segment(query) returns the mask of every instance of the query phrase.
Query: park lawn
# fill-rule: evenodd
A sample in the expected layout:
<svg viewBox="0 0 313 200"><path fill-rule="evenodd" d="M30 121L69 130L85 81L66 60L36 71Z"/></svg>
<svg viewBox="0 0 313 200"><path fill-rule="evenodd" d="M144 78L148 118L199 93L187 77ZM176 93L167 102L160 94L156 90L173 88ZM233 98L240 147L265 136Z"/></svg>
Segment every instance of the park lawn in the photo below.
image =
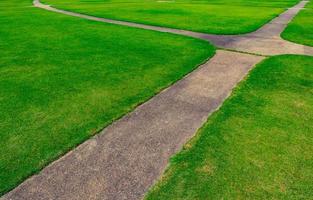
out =
<svg viewBox="0 0 313 200"><path fill-rule="evenodd" d="M158 92L184 76L214 54L214 47L204 41L186 37L95 22L53 13L32 7L30 0L1 0L0 5L0 49L1 53L0 64L0 144L1 148L0 161L0 195L13 188L27 177L37 172L47 164L90 137L115 120L150 98Z"/></svg>
<svg viewBox="0 0 313 200"><path fill-rule="evenodd" d="M170 165L161 179L150 191L146 196L146 200L163 199L198 199L311 199L313 195L313 116L313 57L289 55L270 57L255 67L251 72L247 79L241 82L219 110L214 113L191 141L187 143L181 151L171 159Z"/></svg>
<svg viewBox="0 0 313 200"><path fill-rule="evenodd" d="M249 0L211 0L203 1L181 0L170 1L158 0L131 0L129 1L115 0L41 0L45 3L61 9L69 10L81 13L108 18L141 23L189 30L208 33L221 34L240 34L254 31L278 15L286 9L296 4L299 0Z"/></svg>
<svg viewBox="0 0 313 200"><path fill-rule="evenodd" d="M300 13L289 23L287 27L282 34L282 37L287 40L298 43L310 46L313 46L313 1L309 2L304 10L300 11Z"/></svg>

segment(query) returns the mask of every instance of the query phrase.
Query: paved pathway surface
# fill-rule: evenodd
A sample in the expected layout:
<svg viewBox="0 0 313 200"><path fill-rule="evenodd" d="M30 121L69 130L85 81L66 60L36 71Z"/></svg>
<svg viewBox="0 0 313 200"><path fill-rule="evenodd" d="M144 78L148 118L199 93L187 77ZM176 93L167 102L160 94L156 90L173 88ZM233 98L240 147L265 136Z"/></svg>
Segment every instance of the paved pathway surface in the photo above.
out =
<svg viewBox="0 0 313 200"><path fill-rule="evenodd" d="M180 150L183 144L194 135L197 129L203 125L209 115L220 106L230 93L232 89L248 72L256 64L265 57L222 50L218 50L214 57L184 78L140 106L130 113L106 128L98 135L90 139L44 169L37 175L33 176L16 188L1 198L6 199L30 199L34 200L41 199L85 199L124 200L140 199L154 182L160 177L166 166L171 155ZM68 15L85 18L92 20L178 34L199 38L207 40L220 47L234 50L265 55L273 55L290 53L308 55L313 55L313 48L307 47L282 40L279 35L288 23L306 3L304 0L255 32L243 35L233 36L220 36L146 25L100 18L56 9L42 4L37 0L33 4L40 8Z"/></svg>
<svg viewBox="0 0 313 200"><path fill-rule="evenodd" d="M260 61L263 57L227 51L218 50L216 55L209 61L187 76L136 109L131 113L104 129L104 131L42 170L39 175L34 176L6 195L4 199L62 199L66 200L73 199L83 199L124 200L140 199L157 178L161 175L167 164L168 159L173 153L177 152L205 121L210 113L215 110L228 95L237 82L242 79L253 66Z"/></svg>
<svg viewBox="0 0 313 200"><path fill-rule="evenodd" d="M305 6L308 1L302 1L293 7L289 9L256 31L251 33L239 35L219 35L200 33L191 31L162 27L141 24L116 20L101 18L73 12L62 10L43 4L38 0L34 0L34 5L39 8L63 14L87 19L102 22L134 27L162 32L167 32L182 35L193 37L206 40L218 47L243 52L264 55L296 54L303 55L313 55L313 47L303 45L290 42L282 39L280 35L292 18Z"/></svg>

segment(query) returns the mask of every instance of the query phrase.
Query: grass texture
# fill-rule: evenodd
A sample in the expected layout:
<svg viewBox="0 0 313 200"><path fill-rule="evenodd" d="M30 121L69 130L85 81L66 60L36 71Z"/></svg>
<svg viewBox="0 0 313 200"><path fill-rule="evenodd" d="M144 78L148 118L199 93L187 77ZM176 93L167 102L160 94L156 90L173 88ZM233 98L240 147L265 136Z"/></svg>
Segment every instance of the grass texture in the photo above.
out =
<svg viewBox="0 0 313 200"><path fill-rule="evenodd" d="M313 57L286 55L272 57L259 64L251 72L247 79L241 82L230 97L226 101L220 109L212 115L204 126L199 130L194 138L184 146L183 150L172 158L168 169L161 179L151 190L146 197L146 200L166 199L176 200L203 199L311 199L313 195L313 123Z"/></svg>
<svg viewBox="0 0 313 200"><path fill-rule="evenodd" d="M197 67L201 63L214 54L214 48L206 42L195 39L167 34L94 22L49 12L32 7L29 0L1 0L0 5L0 49L1 53L0 64L0 144L1 148L0 161L0 195L12 188L29 176L37 172L50 162L98 132L113 121L134 108Z"/></svg>

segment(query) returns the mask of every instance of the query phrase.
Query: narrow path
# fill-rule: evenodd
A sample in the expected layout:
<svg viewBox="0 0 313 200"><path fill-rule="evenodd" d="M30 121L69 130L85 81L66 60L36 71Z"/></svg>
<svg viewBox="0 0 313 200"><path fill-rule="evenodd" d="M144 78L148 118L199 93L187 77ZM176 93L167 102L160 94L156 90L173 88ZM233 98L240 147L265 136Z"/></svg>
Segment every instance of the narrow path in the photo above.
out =
<svg viewBox="0 0 313 200"><path fill-rule="evenodd" d="M280 35L290 21L308 2L305 0L300 2L257 30L257 31L251 33L239 35L220 35L208 34L184 30L162 27L141 24L116 20L109 19L82 14L58 9L41 3L39 0L34 0L34 6L47 10L71 16L79 17L90 20L139 28L158 31L161 32L166 32L183 35L206 40L218 47L237 51L262 55L296 54L303 55L313 55L313 47L303 45L290 42L282 39Z"/></svg>
<svg viewBox="0 0 313 200"><path fill-rule="evenodd" d="M197 129L203 125L209 115L220 106L230 93L232 89L248 72L255 65L265 57L222 50L218 50L214 57L187 76L122 118L106 128L98 135L90 139L44 169L37 175L30 178L13 190L1 198L6 199L85 199L129 200L142 198L145 193L163 172L171 155L178 151L186 141L194 135ZM187 31L139 24L100 18L61 10L42 4L38 0L34 0L34 6L47 10L73 16L101 22L117 24L189 36L207 40L220 47L238 51L267 55L273 55L289 53L308 55L313 55L313 48L284 41L279 36L287 24L299 11L305 5L306 1L301 2L255 32L243 35L230 36L205 34Z"/></svg>
<svg viewBox="0 0 313 200"><path fill-rule="evenodd" d="M32 200L45 199L91 199L114 200L131 200L140 199L154 182L163 172L170 156L177 152L206 120L209 114L217 108L229 94L237 82L241 80L254 65L264 58L263 57L227 51L218 50L215 56L186 77L137 108L132 112L103 130L100 134L87 141L63 157L42 170L39 175L35 175L7 194L3 199L27 199Z"/></svg>

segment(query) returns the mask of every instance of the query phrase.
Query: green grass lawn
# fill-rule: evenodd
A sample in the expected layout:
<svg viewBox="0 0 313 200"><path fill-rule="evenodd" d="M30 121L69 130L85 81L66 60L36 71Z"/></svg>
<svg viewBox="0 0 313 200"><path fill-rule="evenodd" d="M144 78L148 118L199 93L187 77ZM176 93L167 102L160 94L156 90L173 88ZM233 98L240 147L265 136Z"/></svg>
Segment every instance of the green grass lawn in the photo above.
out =
<svg viewBox="0 0 313 200"><path fill-rule="evenodd" d="M306 9L302 10L292 21L287 27L283 33L282 32L282 37L287 40L306 45L313 46L313 3L312 1L307 4Z"/></svg>
<svg viewBox="0 0 313 200"><path fill-rule="evenodd" d="M224 34L237 34L250 32L255 30L288 8L295 4L300 0L210 0L197 1L189 0L132 0L128 1L118 0L42 0L42 1L55 7L82 13L103 17L128 21L132 21L147 24L163 26L209 33Z"/></svg>
<svg viewBox="0 0 313 200"><path fill-rule="evenodd" d="M0 144L1 148L0 161L0 194L10 190L30 175L37 172L51 161L96 133L114 120L133 109L137 105L151 97L163 88L173 83L195 68L199 64L214 54L214 48L206 42L190 38L168 34L100 23L53 13L31 7L31 0L1 0L0 5L0 50L1 54L0 63Z"/></svg>
<svg viewBox="0 0 313 200"><path fill-rule="evenodd" d="M170 165L162 179L152 189L147 195L146 200L161 199L198 199L312 199L313 195L313 118L313 57L285 55L270 58L259 64L250 74L247 79L240 83L231 96L218 111L214 113L191 141L184 146L183 150L171 159Z"/></svg>

